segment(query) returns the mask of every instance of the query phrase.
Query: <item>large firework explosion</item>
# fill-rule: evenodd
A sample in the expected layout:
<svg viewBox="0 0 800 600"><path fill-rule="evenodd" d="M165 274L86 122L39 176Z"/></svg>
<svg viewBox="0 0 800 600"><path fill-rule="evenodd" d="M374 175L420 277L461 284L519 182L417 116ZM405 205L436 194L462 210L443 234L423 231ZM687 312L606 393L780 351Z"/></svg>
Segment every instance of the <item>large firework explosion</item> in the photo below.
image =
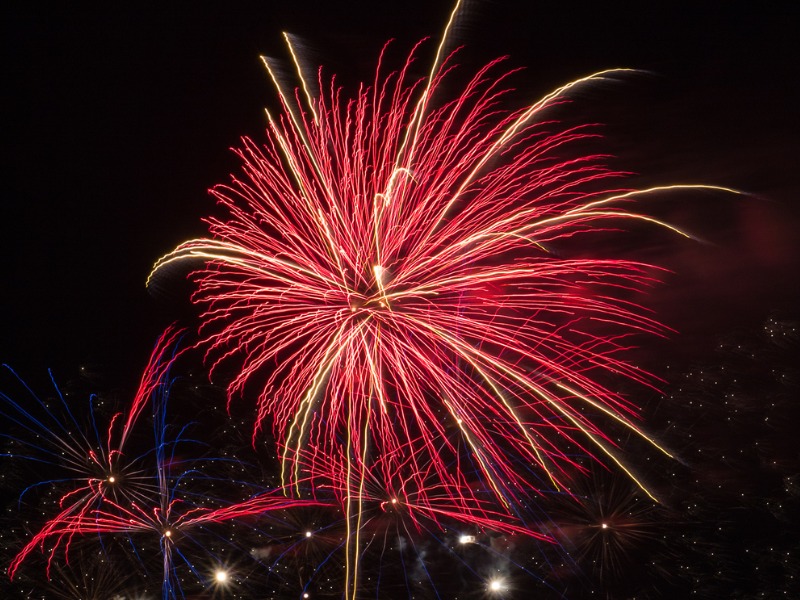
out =
<svg viewBox="0 0 800 600"><path fill-rule="evenodd" d="M565 101L574 88L620 74L624 69L603 71L569 82L527 107L507 108L511 74L496 60L483 67L455 94L446 92L458 55L444 51L458 3L434 53L429 74L415 76L421 43L396 71L386 71L388 46L381 55L374 81L351 96L320 70L316 83L307 82L290 36L284 36L301 82L292 94L282 86L269 59L263 61L280 95L281 113L270 117L265 145L246 140L239 151L244 173L212 191L228 216L208 220L212 237L187 241L156 263L150 284L177 263L202 261L192 275L197 287L193 300L203 308L200 338L212 371L233 361L237 371L228 388L231 402L238 396L257 397L256 436L267 421L282 453L282 484L303 492L300 481L326 481L357 525L348 538L348 589L357 590L359 534L366 481L376 474L402 497L408 487L422 511L461 514L481 525L485 499L517 529L539 535L526 521L525 507L537 493L567 490L569 477L583 468L573 457L584 454L634 475L621 460L607 427L630 429L664 451L636 425L638 407L606 381L609 374L651 386L653 378L625 358L635 334L666 332L637 302L637 294L657 280L655 266L618 258L571 257L569 245L640 221L682 232L628 205L666 192L724 188L696 185L667 185L640 190L626 188L601 155L570 150L597 134L587 126L565 127L551 119L548 110ZM447 508L438 506L434 496L447 498Z"/></svg>

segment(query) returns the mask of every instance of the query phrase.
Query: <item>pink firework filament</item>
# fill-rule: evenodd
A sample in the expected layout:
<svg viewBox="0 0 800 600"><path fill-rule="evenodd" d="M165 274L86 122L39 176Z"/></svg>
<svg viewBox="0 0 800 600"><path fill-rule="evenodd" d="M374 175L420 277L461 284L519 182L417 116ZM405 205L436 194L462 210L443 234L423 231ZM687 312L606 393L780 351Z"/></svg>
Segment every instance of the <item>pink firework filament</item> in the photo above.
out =
<svg viewBox="0 0 800 600"><path fill-rule="evenodd" d="M278 85L283 111L270 117L266 144L262 147L247 139L241 149L244 175L212 190L228 217L208 219L211 238L187 241L158 262L150 279L176 261L199 260L206 266L194 272L195 302L203 306L201 335L212 369L228 363L239 365L229 387L229 397L257 392L257 430L269 422L283 454L284 484L338 478L334 486L350 502L373 469L387 482L404 472L417 491L417 506L436 504L424 497L434 473L442 490L462 490L465 478L458 465L468 458L499 505L507 507L545 488L563 489L577 452L623 466L601 425L611 423L637 431L637 408L602 381L608 373L648 385L653 378L621 358L633 334L666 331L629 297L653 283L654 266L627 260L566 258L550 251L580 235L606 233L619 222L645 221L675 229L650 217L621 208L636 197L681 185L635 191L602 186L624 174L606 168L600 155L568 156L569 146L595 135L586 127L563 128L541 116L575 86L616 73L608 70L568 83L529 107L505 110L510 90L498 59L485 66L451 100L440 100L442 84L453 69L452 56L440 61L441 45L430 76L415 80L410 74L416 47L400 70L385 76L380 63L372 86L362 86L352 98L320 73L318 85L324 92L312 97L305 82L291 99Z"/></svg>

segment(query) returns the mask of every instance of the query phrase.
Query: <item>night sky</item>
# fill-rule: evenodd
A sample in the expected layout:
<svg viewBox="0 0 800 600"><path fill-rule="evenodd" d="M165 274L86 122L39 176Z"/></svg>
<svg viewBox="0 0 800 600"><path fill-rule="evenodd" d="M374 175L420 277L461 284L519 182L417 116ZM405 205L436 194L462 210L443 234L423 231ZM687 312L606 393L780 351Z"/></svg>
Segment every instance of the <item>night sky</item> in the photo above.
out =
<svg viewBox="0 0 800 600"><path fill-rule="evenodd" d="M586 122L600 123L615 167L633 171L633 187L672 183L707 183L741 190L745 195L676 195L660 203L659 216L690 230L699 240L677 240L661 234L626 240L620 251L672 270L647 303L677 333L666 341L644 340L640 362L665 379L664 395L642 398L652 430L680 454L674 465L646 466L667 501L647 510L619 478L588 487L587 495L614 506L635 521L641 536L610 558L584 525L597 519L590 506L544 506L541 511L568 532L567 522L584 533L567 534L562 546L575 563L564 566L564 556L517 547L514 552L526 554L538 597L677 598L786 598L798 593L800 467L796 437L800 325L798 144L800 93L800 11L793 3L681 2L496 2L470 2L453 38L465 47L457 61L469 73L501 54L525 70L515 81L520 97L532 101L571 79L608 67L631 67L640 72L579 91L573 98L573 112ZM404 51L424 36L438 37L451 7L449 2L265 2L206 5L78 3L47 9L40 3L18 3L3 9L4 168L0 313L0 362L9 364L37 390L48 386L47 368L63 383L83 377L82 387L123 396L135 387L155 338L175 319L191 320L193 311L181 286L155 297L144 287L152 264L182 241L206 233L201 218L216 211L207 188L227 181L239 164L231 150L245 134L259 141L267 124L263 108L278 105L259 55L287 58L280 31L292 32L304 39L306 60L336 74L345 86L372 79L376 55L389 37ZM441 579L441 598L483 596L448 588L454 572L430 542L432 580ZM430 589L410 591L387 574L387 598L437 597ZM519 571L513 598L531 597ZM300 597L287 583L274 597Z"/></svg>

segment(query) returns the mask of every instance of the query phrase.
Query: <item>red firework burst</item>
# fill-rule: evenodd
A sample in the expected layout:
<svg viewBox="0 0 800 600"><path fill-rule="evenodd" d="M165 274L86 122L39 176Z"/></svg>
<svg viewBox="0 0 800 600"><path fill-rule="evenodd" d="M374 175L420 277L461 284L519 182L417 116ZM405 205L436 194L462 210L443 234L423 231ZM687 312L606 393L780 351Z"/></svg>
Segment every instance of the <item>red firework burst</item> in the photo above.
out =
<svg viewBox="0 0 800 600"><path fill-rule="evenodd" d="M602 427L611 423L636 430L637 408L603 382L607 373L648 385L652 378L622 358L632 334L665 332L663 327L629 298L654 282L651 265L612 258L569 258L553 250L582 235L609 233L610 223L645 221L667 225L622 207L637 197L676 186L631 191L611 184L623 174L607 168L601 155L568 155L568 148L596 134L588 127L564 128L542 116L575 86L616 74L612 69L568 83L530 106L509 110L509 74L497 59L478 71L458 94L446 98L442 83L453 75L453 55L443 58L441 43L427 78L411 75L418 46L398 71L385 74L383 53L373 82L350 96L320 73L316 96L305 83L291 96L278 87L283 112L270 116L266 142L262 147L247 138L239 152L244 174L212 191L228 215L208 220L211 238L187 241L155 264L154 275L176 261L201 260L204 266L194 272L194 301L202 307L201 343L213 368L232 363L238 369L229 386L230 398L257 391L258 427L270 422L282 453L284 483L339 479L334 485L350 503L373 470L387 483L403 473L416 491L415 504L435 514L436 502L424 490L465 490L464 464L468 461L499 506L508 506L546 487L563 488L565 473L578 467L571 457L580 452L622 465Z"/></svg>

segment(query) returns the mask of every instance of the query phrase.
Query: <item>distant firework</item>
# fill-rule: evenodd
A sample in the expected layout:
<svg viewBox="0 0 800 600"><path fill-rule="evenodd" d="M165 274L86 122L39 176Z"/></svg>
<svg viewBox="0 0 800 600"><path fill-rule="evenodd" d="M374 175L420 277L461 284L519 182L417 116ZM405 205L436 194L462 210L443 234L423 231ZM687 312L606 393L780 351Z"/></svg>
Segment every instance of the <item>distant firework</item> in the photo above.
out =
<svg viewBox="0 0 800 600"><path fill-rule="evenodd" d="M291 498L286 491L235 478L235 472L245 470L236 458L207 455L207 443L189 436L190 422L177 424L167 417L168 400L174 384L170 369L184 350L178 347L182 332L170 327L160 338L151 355L137 391L126 411L111 413L110 417L97 409L103 403L95 396L90 397L88 414L54 387L58 402L41 399L9 369L30 396L26 398L0 393L0 416L17 431L0 435L8 448L5 458L37 465L35 471L51 472L53 476L23 488L18 504L20 509L37 500L45 522L29 535L8 566L8 575L13 580L37 552L46 557L45 576L67 582L77 574L72 569L73 545L81 542L75 569L97 568L95 563L130 563L120 571L130 578L132 571L144 579L153 569L153 562L159 562L162 598L184 598L185 576L194 578L202 588L228 584L226 571L213 572L197 564L224 564L215 549L221 546L223 552L238 548L244 556L250 551L239 549L230 525L246 519L250 539L268 543L272 536L258 530L253 521L295 509L325 506L323 500ZM227 534L213 533L222 524L228 525ZM87 552L87 541L95 546ZM74 582L78 593L82 584ZM108 590L105 583L97 589Z"/></svg>
<svg viewBox="0 0 800 600"><path fill-rule="evenodd" d="M350 515L360 513L367 481L374 477L413 489L416 509L434 515L443 493L468 521L473 497L488 495L497 513L527 529L517 507L544 490L565 490L570 472L585 470L575 456L589 456L630 473L618 456L609 428L631 430L657 445L636 427L637 407L607 382L619 377L649 386L654 379L624 358L638 333L664 334L667 330L636 303L635 296L657 280L658 268L623 258L569 256L567 247L640 221L681 231L627 207L637 198L670 190L709 187L676 185L634 191L615 183L625 174L608 168L602 155L569 152L596 134L590 126L564 127L544 116L576 86L614 76L625 69L598 72L566 84L529 106L510 109L510 74L497 59L484 66L458 93L451 93L454 55L443 51L457 6L439 45L428 77L414 76L418 44L399 70L386 73L384 48L373 82L350 95L321 73L316 95L306 81L292 94L282 89L267 58L263 60L279 92L282 111L270 117L265 145L245 139L239 152L244 174L212 191L228 216L208 219L211 238L186 241L156 263L148 284L179 260L203 263L194 273L194 302L203 307L200 343L212 369L235 366L228 397L257 395L257 432L268 422L281 450L283 485L299 487L300 481L329 482ZM285 36L299 75L302 71L290 38Z"/></svg>
<svg viewBox="0 0 800 600"><path fill-rule="evenodd" d="M28 397L24 398L0 392L0 413L8 425L16 428L16 433L3 432L1 437L10 441L12 450L5 455L9 458L47 468L53 476L25 487L20 496L20 502L37 492L57 495L54 507L55 512L10 563L8 573L12 577L29 554L38 548L43 550L45 541L55 544L49 551L48 572L60 546L67 554L74 532L66 524L91 521L98 510L108 503L135 504L148 496L154 487L143 468L142 457L125 447L144 409L164 394L170 367L179 354L176 346L182 332L169 327L156 343L140 381L139 387L126 411L116 412L103 421L96 419L96 408L101 402L94 394L88 398L88 419L76 417L78 406L67 400L52 379L57 402L43 400L28 387L10 367L3 365L25 390Z"/></svg>

